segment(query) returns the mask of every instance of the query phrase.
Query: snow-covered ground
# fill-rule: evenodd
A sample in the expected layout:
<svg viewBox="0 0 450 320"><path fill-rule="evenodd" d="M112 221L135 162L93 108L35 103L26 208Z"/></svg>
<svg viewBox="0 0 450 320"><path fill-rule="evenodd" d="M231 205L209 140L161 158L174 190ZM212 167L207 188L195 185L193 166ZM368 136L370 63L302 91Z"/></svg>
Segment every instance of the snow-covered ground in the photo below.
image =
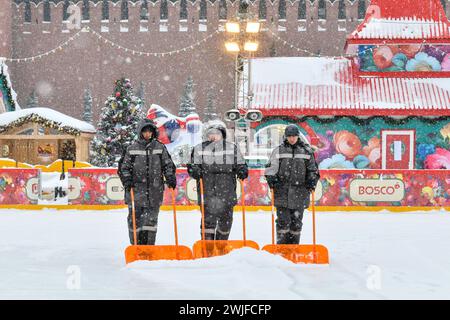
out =
<svg viewBox="0 0 450 320"><path fill-rule="evenodd" d="M296 265L280 257L249 249L237 250L226 256L190 261L174 261L136 262L126 266L123 253L128 241L125 209L106 212L66 210L25 211L1 209L0 217L0 299L44 299L301 299L392 299L396 298L415 299L450 299L450 214L442 212L426 213L318 213L318 240L330 250L330 266ZM263 245L271 241L270 213L247 213L248 237ZM191 246L199 237L200 215L195 212L178 212L180 243ZM162 211L157 242L161 244L173 242L172 215ZM311 240L311 215L307 214L304 220L303 243ZM239 238L241 234L241 215L236 213L231 238Z"/></svg>

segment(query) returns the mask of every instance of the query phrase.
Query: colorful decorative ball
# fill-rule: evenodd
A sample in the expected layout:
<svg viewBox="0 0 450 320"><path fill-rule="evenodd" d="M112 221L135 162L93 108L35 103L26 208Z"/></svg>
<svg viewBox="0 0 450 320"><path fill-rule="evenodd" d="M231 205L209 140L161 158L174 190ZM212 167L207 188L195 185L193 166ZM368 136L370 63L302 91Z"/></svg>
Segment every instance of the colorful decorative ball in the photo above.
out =
<svg viewBox="0 0 450 320"><path fill-rule="evenodd" d="M390 47L386 46L381 46L373 50L373 59L376 66L380 69L384 69L390 67L392 64L392 60L394 55Z"/></svg>
<svg viewBox="0 0 450 320"><path fill-rule="evenodd" d="M115 94L116 98L120 98L121 94L120 92L116 92Z"/></svg>

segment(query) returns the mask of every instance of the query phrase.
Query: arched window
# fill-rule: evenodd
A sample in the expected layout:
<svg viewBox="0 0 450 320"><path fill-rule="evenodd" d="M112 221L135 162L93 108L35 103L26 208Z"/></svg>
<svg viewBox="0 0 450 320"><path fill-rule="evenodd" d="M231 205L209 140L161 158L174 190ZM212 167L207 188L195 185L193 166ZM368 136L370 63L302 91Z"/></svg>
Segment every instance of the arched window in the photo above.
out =
<svg viewBox="0 0 450 320"><path fill-rule="evenodd" d="M142 0L141 4L140 13L140 20L148 20L149 17L148 4L147 0Z"/></svg>
<svg viewBox="0 0 450 320"><path fill-rule="evenodd" d="M49 0L44 0L44 6L43 17L43 21L48 22L52 21L51 20L51 13Z"/></svg>
<svg viewBox="0 0 450 320"><path fill-rule="evenodd" d="M318 19L320 19L325 20L327 17L326 4L325 0L319 0L318 7Z"/></svg>
<svg viewBox="0 0 450 320"><path fill-rule="evenodd" d="M168 7L167 0L163 0L161 1L160 12L160 20L167 20L168 18Z"/></svg>
<svg viewBox="0 0 450 320"><path fill-rule="evenodd" d="M260 0L259 3L259 19L261 20L265 20L267 17L267 11L266 0Z"/></svg>
<svg viewBox="0 0 450 320"><path fill-rule="evenodd" d="M25 3L24 20L25 22L30 23L31 23L31 9L30 0L26 0Z"/></svg>
<svg viewBox="0 0 450 320"><path fill-rule="evenodd" d="M219 19L222 20L226 20L227 18L227 7L226 0L220 0L219 5Z"/></svg>
<svg viewBox="0 0 450 320"><path fill-rule="evenodd" d="M341 20L345 20L346 18L346 9L345 0L339 0L338 13L338 19Z"/></svg>
<svg viewBox="0 0 450 320"><path fill-rule="evenodd" d="M124 0L122 0L121 5L121 20L128 20L128 1Z"/></svg>
<svg viewBox="0 0 450 320"><path fill-rule="evenodd" d="M206 20L207 18L207 5L206 0L201 0L200 5L199 20Z"/></svg>
<svg viewBox="0 0 450 320"><path fill-rule="evenodd" d="M298 6L298 20L306 20L306 0L300 0Z"/></svg>
<svg viewBox="0 0 450 320"><path fill-rule="evenodd" d="M281 20L285 20L286 18L286 1L284 0L279 0L278 13L278 18Z"/></svg>
<svg viewBox="0 0 450 320"><path fill-rule="evenodd" d="M89 0L83 0L82 13L82 19L84 20L88 20L90 19L89 4Z"/></svg>
<svg viewBox="0 0 450 320"><path fill-rule="evenodd" d="M102 0L102 20L109 20L109 1L107 0Z"/></svg>
<svg viewBox="0 0 450 320"><path fill-rule="evenodd" d="M363 19L365 18L366 8L366 4L365 0L358 0L358 19L362 20Z"/></svg>

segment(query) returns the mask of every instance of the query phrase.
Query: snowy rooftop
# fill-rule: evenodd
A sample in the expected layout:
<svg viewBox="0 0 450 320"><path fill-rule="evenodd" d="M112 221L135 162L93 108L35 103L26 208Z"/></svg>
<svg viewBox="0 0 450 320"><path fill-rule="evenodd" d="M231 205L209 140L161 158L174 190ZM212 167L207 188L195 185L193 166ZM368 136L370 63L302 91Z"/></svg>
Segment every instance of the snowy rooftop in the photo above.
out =
<svg viewBox="0 0 450 320"><path fill-rule="evenodd" d="M26 117L32 114L38 115L39 116L50 121L56 122L59 126L64 127L69 127L81 131L81 132L94 133L96 132L94 126L88 123L69 116L52 109L48 108L39 107L35 108L24 109L16 111L11 112L7 112L0 114L0 127L7 126L13 122Z"/></svg>
<svg viewBox="0 0 450 320"><path fill-rule="evenodd" d="M450 78L409 78L406 71L404 77L363 77L355 74L350 60L345 58L279 57L281 58L264 58L252 59L252 81L253 95L252 108L259 109L267 114L273 112L279 115L297 113L313 115L357 115L384 115L407 115L412 113L416 115L439 115L450 114Z"/></svg>
<svg viewBox="0 0 450 320"><path fill-rule="evenodd" d="M435 39L450 41L450 23L447 18L439 0L402 0L401 2L388 0L373 0L367 10L365 19L347 39L356 41L362 39L377 39L388 40L399 39L408 40L412 39L421 41Z"/></svg>
<svg viewBox="0 0 450 320"><path fill-rule="evenodd" d="M450 24L440 21L423 20L406 18L398 19L379 19L373 18L366 22L359 32L359 30L357 30L352 33L351 37L359 39L416 39L420 40L450 37Z"/></svg>

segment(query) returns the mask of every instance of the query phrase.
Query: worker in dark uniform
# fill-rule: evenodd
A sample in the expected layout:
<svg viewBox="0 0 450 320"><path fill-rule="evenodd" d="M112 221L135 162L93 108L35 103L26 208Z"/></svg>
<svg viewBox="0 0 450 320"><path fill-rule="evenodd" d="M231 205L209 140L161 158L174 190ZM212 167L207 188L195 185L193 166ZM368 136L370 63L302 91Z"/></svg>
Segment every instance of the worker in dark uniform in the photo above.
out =
<svg viewBox="0 0 450 320"><path fill-rule="evenodd" d="M176 188L176 168L164 144L157 140L158 134L157 128L153 121L145 118L139 125L137 130L138 134L138 139L127 148L121 167L121 175L123 182L127 203L131 204L130 194L129 190L133 187L136 215L137 240L139 245L154 245L156 238L159 211L163 201L164 186L165 182L171 190ZM133 245L133 226L132 215L128 215L128 224L130 235L130 240Z"/></svg>
<svg viewBox="0 0 450 320"><path fill-rule="evenodd" d="M206 130L204 142L194 147L191 156L191 160L188 166L188 172L191 177L197 180L198 200L201 203L199 179L203 179L205 218L205 240L228 240L232 225L233 219L233 209L237 202L236 188L238 179L245 180L248 176L248 169L244 159L235 144L226 141L226 128L221 124L210 125Z"/></svg>
<svg viewBox="0 0 450 320"><path fill-rule="evenodd" d="M300 138L300 133L299 128L295 125L290 125L285 129L284 142L273 151L265 172L266 179L270 188L274 190L274 200L277 211L276 230L277 228L277 244L299 244L302 227L302 222L304 210L309 206L310 193L314 190L320 177L317 164L314 157L314 152L309 144Z"/></svg>

